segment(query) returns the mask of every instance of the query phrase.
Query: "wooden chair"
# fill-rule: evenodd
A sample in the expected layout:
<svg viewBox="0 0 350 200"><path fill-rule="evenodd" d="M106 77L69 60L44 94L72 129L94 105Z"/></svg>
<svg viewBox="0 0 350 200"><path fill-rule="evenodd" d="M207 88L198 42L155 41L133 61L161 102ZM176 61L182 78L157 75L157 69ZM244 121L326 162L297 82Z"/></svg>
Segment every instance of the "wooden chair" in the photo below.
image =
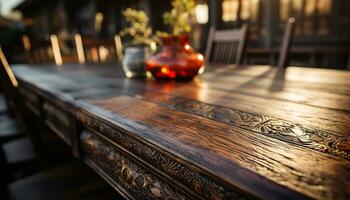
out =
<svg viewBox="0 0 350 200"><path fill-rule="evenodd" d="M35 40L37 41L32 41L31 46L26 50L29 55L30 59L31 62L37 64L50 63L54 63L54 58L52 46L50 41L48 40Z"/></svg>
<svg viewBox="0 0 350 200"><path fill-rule="evenodd" d="M290 51L291 45L292 40L294 35L294 29L295 19L293 18L289 18L286 26L285 33L284 33L282 45L280 51L279 59L278 63L278 67L279 69L283 69L287 67L288 61L288 56Z"/></svg>
<svg viewBox="0 0 350 200"><path fill-rule="evenodd" d="M83 64L84 63L86 62L91 63L109 63L119 61L122 59L122 48L119 36L115 36L114 40L110 39L101 39L83 38L79 35L76 35L75 38L76 47L79 63Z"/></svg>
<svg viewBox="0 0 350 200"><path fill-rule="evenodd" d="M227 64L234 63L238 65L242 65L245 47L248 30L248 27L245 23L240 29L228 30L216 30L215 27L211 27L209 33L208 41L207 45L206 54L207 63L218 63Z"/></svg>
<svg viewBox="0 0 350 200"><path fill-rule="evenodd" d="M76 41L75 37L69 38L69 37L64 39L57 37L59 36L53 35L51 35L55 38L52 38L51 42L53 47L56 46L56 50L57 48L59 50L55 57L61 57L61 64L67 64L78 63L79 59L77 55L76 42Z"/></svg>
<svg viewBox="0 0 350 200"><path fill-rule="evenodd" d="M85 166L78 162L73 161L67 164L55 167L47 171L41 172L35 175L20 181L10 184L7 189L5 198L14 199L87 199L100 199L102 196L111 199L117 195L115 191L111 190L110 186L103 182L96 176ZM34 148L34 152L39 156L41 150L38 138L38 133L35 133L36 129L35 125L31 122L29 112L22 101L21 95L18 89L19 84L7 61L3 52L0 47L0 60L1 58L0 72L1 80L4 86L5 92L13 102L15 110L19 117L21 118L27 134L30 136ZM22 151L28 151L28 149L24 149ZM1 194L5 194L2 190ZM0 176L3 180L3 175Z"/></svg>
<svg viewBox="0 0 350 200"><path fill-rule="evenodd" d="M86 200L115 199L122 200L123 198L117 192L90 169L82 163L78 161L72 161L42 172L10 184L4 196L5 199L18 200L34 200L41 199L46 200L53 199L78 200L82 199Z"/></svg>
<svg viewBox="0 0 350 200"><path fill-rule="evenodd" d="M54 63L57 65L62 65L64 61L70 61L71 58L69 56L62 55L61 47L60 46L60 42L57 36L58 35L53 34L50 36L50 40L44 40L46 39L41 40L31 41L29 37L30 36L24 35L22 38L22 44L26 54L28 58L27 59L29 63L42 64L49 64Z"/></svg>
<svg viewBox="0 0 350 200"><path fill-rule="evenodd" d="M13 119L7 114L1 116L0 129L0 168L1 178L0 182L1 186L5 186L10 180L10 176L11 172L8 166L13 163L11 161L17 162L26 161L32 161L36 156L34 152L40 150L38 149L34 150L32 143L28 137L25 137L28 132L24 127L21 121L17 119ZM12 100L14 106L13 107L17 115L22 119L28 120L26 124L32 129L29 130L34 130L33 123L30 123L30 118L26 110L22 104L20 104L21 98L19 93L17 89L18 83L13 74L0 47L0 58L1 62L0 69L0 74L1 78L0 82L2 85L5 93L8 98ZM8 152L14 152L15 147L21 147L19 146L26 147L27 151L23 151L19 154L11 154ZM33 135L32 139L36 138L36 135L30 134ZM19 157L20 159L16 159Z"/></svg>

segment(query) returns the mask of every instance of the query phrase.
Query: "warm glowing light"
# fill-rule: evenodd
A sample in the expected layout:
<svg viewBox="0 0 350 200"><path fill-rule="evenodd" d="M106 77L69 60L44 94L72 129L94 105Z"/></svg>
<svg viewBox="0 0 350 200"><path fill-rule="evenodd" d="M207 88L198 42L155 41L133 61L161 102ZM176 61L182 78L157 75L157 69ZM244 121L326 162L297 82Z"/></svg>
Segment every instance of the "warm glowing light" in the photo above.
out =
<svg viewBox="0 0 350 200"><path fill-rule="evenodd" d="M152 76L152 73L148 71L146 73L146 77L149 78L153 77Z"/></svg>
<svg viewBox="0 0 350 200"><path fill-rule="evenodd" d="M303 8L303 4L304 4L303 0L294 0L293 2L293 6L294 10L299 11L301 11ZM290 7L290 4L288 4L288 5L285 6ZM289 1L287 2L289 3Z"/></svg>
<svg viewBox="0 0 350 200"><path fill-rule="evenodd" d="M95 30L98 34L101 30L102 24L103 18L104 18L102 13L101 12L97 12L95 15Z"/></svg>
<svg viewBox="0 0 350 200"><path fill-rule="evenodd" d="M10 79L12 83L12 84L14 87L18 87L18 83L10 67L2 50L0 46L0 59Z"/></svg>
<svg viewBox="0 0 350 200"><path fill-rule="evenodd" d="M319 12L323 14L329 14L332 6L332 0L324 0L317 2L319 3L318 8Z"/></svg>
<svg viewBox="0 0 350 200"><path fill-rule="evenodd" d="M294 23L295 22L295 18L290 18L287 20L291 23Z"/></svg>
<svg viewBox="0 0 350 200"><path fill-rule="evenodd" d="M199 60L204 60L204 56L202 54L198 54L197 57Z"/></svg>
<svg viewBox="0 0 350 200"><path fill-rule="evenodd" d="M206 68L204 64L200 69L199 68L198 74L203 74L205 72L205 68Z"/></svg>
<svg viewBox="0 0 350 200"><path fill-rule="evenodd" d="M161 70L162 73L166 74L170 71L165 67L162 67Z"/></svg>
<svg viewBox="0 0 350 200"><path fill-rule="evenodd" d="M82 39L80 35L78 34L76 34L75 37L75 41L76 47L79 63L84 64L85 62L85 58L83 46Z"/></svg>
<svg viewBox="0 0 350 200"><path fill-rule="evenodd" d="M306 1L305 10L305 15L308 16L312 16L314 13L314 9L315 11L316 6L315 4L316 0L308 0Z"/></svg>
<svg viewBox="0 0 350 200"><path fill-rule="evenodd" d="M303 23L297 24L296 29L296 34L302 34L306 35L309 34L314 34L327 35L329 32L329 17L332 7L332 0L280 0L280 19L285 22L289 17L303 18ZM320 16L320 18L316 20L314 17L316 15ZM318 25L316 30L314 24L317 23Z"/></svg>
<svg viewBox="0 0 350 200"><path fill-rule="evenodd" d="M58 37L55 35L51 35L50 37L53 53L56 65L62 65L63 61L62 60L61 52L60 51Z"/></svg>
<svg viewBox="0 0 350 200"><path fill-rule="evenodd" d="M25 50L28 51L31 49L31 45L29 37L26 35L25 34L22 38L23 45Z"/></svg>
<svg viewBox="0 0 350 200"><path fill-rule="evenodd" d="M91 54L93 62L98 62L99 60L97 47L96 49L95 47L91 49Z"/></svg>
<svg viewBox="0 0 350 200"><path fill-rule="evenodd" d="M315 11L317 7L317 11L321 14L327 14L329 13L331 8L332 0L285 0L281 0L280 3L280 14L282 19L286 19L290 17L290 10L292 9L296 11L297 12L302 12L304 8L302 7L305 7L305 15L308 16L313 16L315 12Z"/></svg>
<svg viewBox="0 0 350 200"><path fill-rule="evenodd" d="M131 78L133 76L132 73L128 71L129 72L124 73L126 74L126 77Z"/></svg>
<svg viewBox="0 0 350 200"><path fill-rule="evenodd" d="M107 48L103 46L100 46L99 49L99 56L101 61L104 62L107 60L109 52Z"/></svg>
<svg viewBox="0 0 350 200"><path fill-rule="evenodd" d="M249 20L256 21L258 16L258 12L260 1L261 0L242 0L244 1L238 0L223 0L222 5L222 20L225 22L229 22L236 21L238 17L243 20Z"/></svg>
<svg viewBox="0 0 350 200"><path fill-rule="evenodd" d="M151 42L150 47L152 52L156 52L157 48L156 42Z"/></svg>
<svg viewBox="0 0 350 200"><path fill-rule="evenodd" d="M289 14L290 4L290 0L281 0L280 3L280 18L283 20L285 20L289 18L290 17Z"/></svg>
<svg viewBox="0 0 350 200"><path fill-rule="evenodd" d="M246 19L257 20L258 16L258 14L259 4L260 0L252 0L248 1L242 1L245 2L250 2L246 5L242 4L243 8L242 10L241 17L242 19Z"/></svg>
<svg viewBox="0 0 350 200"><path fill-rule="evenodd" d="M191 48L189 44L187 44L183 47L187 50L189 50Z"/></svg>
<svg viewBox="0 0 350 200"><path fill-rule="evenodd" d="M121 61L123 58L123 54L122 50L123 48L120 36L119 35L115 35L114 39L116 48L116 52L118 60Z"/></svg>
<svg viewBox="0 0 350 200"><path fill-rule="evenodd" d="M222 19L224 22L235 21L237 18L238 9L239 5L239 0L224 0L222 3L222 9L223 13L222 15Z"/></svg>
<svg viewBox="0 0 350 200"><path fill-rule="evenodd" d="M247 20L245 19L250 19L251 15L251 9L250 11L251 3L252 3L251 0L244 0L246 1L242 1L241 4L241 11L240 15L241 19Z"/></svg>
<svg viewBox="0 0 350 200"><path fill-rule="evenodd" d="M206 4L199 4L197 5L196 5L195 9L196 21L200 24L206 24L208 22L209 18L209 14L208 5Z"/></svg>

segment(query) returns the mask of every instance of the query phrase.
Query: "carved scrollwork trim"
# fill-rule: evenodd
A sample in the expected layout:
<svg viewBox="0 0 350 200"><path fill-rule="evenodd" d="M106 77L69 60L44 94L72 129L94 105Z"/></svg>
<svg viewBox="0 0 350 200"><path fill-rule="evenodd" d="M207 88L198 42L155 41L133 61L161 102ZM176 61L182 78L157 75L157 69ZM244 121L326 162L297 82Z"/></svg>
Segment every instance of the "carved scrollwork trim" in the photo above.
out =
<svg viewBox="0 0 350 200"><path fill-rule="evenodd" d="M284 141L312 149L324 153L348 159L350 159L350 153L348 148L341 148L350 142L348 139L340 134L308 127L281 119L265 116L255 113L244 112L239 110L200 102L184 98L168 96L166 103L162 103L162 105L170 109L193 114L217 121L236 126L246 130L251 131ZM152 99L146 99L152 101L158 101L154 98Z"/></svg>
<svg viewBox="0 0 350 200"><path fill-rule="evenodd" d="M114 128L96 119L92 119L85 114L78 112L77 117L80 121L88 127L101 133L110 138L115 142L136 155L162 171L169 176L180 182L182 184L206 199L243 199L243 197L234 191L217 183L204 175L194 171L182 164L148 145L143 143L132 137L125 131L118 128Z"/></svg>
<svg viewBox="0 0 350 200"><path fill-rule="evenodd" d="M82 147L87 157L100 167L115 181L119 184L136 198L139 199L154 199L177 200L184 200L189 198L182 194L182 192L176 189L153 173L141 167L133 162L128 158L114 148L101 141L98 137L86 131L81 135Z"/></svg>
<svg viewBox="0 0 350 200"><path fill-rule="evenodd" d="M92 129L104 134L107 137L111 139L119 145L141 158L150 164L181 183L186 187L190 189L206 199L243 199L243 197L234 191L217 183L205 175L190 169L190 168L164 154L152 147L132 137L126 132L118 128L114 128L108 125L90 117L85 114L78 112L77 118L84 124Z"/></svg>

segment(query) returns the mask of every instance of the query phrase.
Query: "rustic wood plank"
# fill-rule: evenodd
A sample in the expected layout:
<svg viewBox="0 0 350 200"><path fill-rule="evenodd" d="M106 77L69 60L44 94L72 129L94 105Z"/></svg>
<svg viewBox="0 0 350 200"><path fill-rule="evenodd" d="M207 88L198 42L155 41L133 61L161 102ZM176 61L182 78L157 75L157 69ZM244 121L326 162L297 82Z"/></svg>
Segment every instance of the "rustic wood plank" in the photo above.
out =
<svg viewBox="0 0 350 200"><path fill-rule="evenodd" d="M237 165L251 170L267 178L292 189L306 194L311 197L322 199L325 198L345 198L349 193L346 186L350 180L349 172L350 168L349 161L334 158L311 151L306 151L301 148L276 140L231 126L220 124L211 120L179 112L170 111L153 103L150 103L128 97L119 97L108 100L104 100L92 102L96 106L104 109L104 112L111 113L117 116L108 119L116 123L125 125L136 134L155 143L160 144L170 151L177 155L185 156L186 159L233 183L235 182L243 187L252 187L249 184L245 185L244 180L237 182L239 178L233 172ZM258 186L261 188L255 188L251 191L260 192L262 186ZM330 171L330 169L336 167L336 171ZM333 188L334 184L338 185L337 189ZM124 121L119 121L121 117ZM253 181L257 184L257 180Z"/></svg>
<svg viewBox="0 0 350 200"><path fill-rule="evenodd" d="M349 111L350 73L342 73L335 70L324 70L297 68L288 68L285 72L283 80L276 76L276 72L265 66L257 66L237 68L233 67L226 68L209 69L207 74L190 82L160 82L152 80L132 80L124 78L119 66L102 67L69 65L71 66L39 68L31 69L25 66L17 67L15 72L28 91L40 96L47 101L78 119L82 123L89 125L111 140L163 172L175 180L206 198L228 198L230 192L256 197L272 199L277 198L287 198L295 199L309 197L320 199L346 199L349 194L350 166L349 155L350 115ZM200 190L193 183L193 179L182 179L177 170L183 167L203 178L198 180L199 186L208 185ZM170 170L172 165L163 165L153 157L159 153L177 164L176 170ZM148 154L148 148L152 148L152 154Z"/></svg>
<svg viewBox="0 0 350 200"><path fill-rule="evenodd" d="M294 81L281 79L278 77L283 75L279 75L276 69L272 69L266 73L270 73L275 76L273 79L268 77L271 76L263 73L256 76L252 76L238 73L238 74L231 75L229 71L228 73L229 75L224 76L219 80L227 84L229 84L230 88L236 88L240 86L245 86L247 87L252 86L260 88L264 88L271 92L282 92L286 90L301 90L302 93L306 93L305 90L307 90L316 93L318 92L328 94L346 95L350 95L350 91L349 87L345 85L341 85L316 83L306 83L302 81ZM207 81L211 81L216 78L211 74L207 74L202 77Z"/></svg>
<svg viewBox="0 0 350 200"><path fill-rule="evenodd" d="M127 88L126 90L118 89L100 92L103 88L99 90L89 90L82 92L86 94L74 93L75 97L80 95L93 96L97 94L102 98L110 97L109 93L134 95L142 98L146 100L162 104L172 109L195 114L214 120L230 124L273 137L319 151L346 158L350 158L347 148L348 142L346 138L350 134L346 131L344 135L339 133L325 130L332 128L331 130L335 130L335 124L334 119L323 127L311 128L302 124L306 124L304 115L298 120L294 120L290 121L281 119L285 116L280 114L279 119L255 113L256 109L252 109L249 113L238 109L248 110L257 100L253 100L251 105L247 104L247 98L240 101L232 98L237 98L237 94L228 101L229 95L223 96L223 93L219 93L215 91L208 91L209 94L203 98L191 95L194 94L193 88L185 88L181 87L181 89L172 91L178 96L166 95L162 93L132 88ZM314 110L314 108L290 103L289 107L302 107L298 110ZM250 124L245 124L242 115L254 118L255 122ZM315 120L318 116L318 114L312 117L312 125L316 125ZM347 122L350 118L338 113L341 117L345 117L343 121ZM267 112L271 115L271 107L268 107ZM332 111L327 113L333 115L337 113ZM319 123L324 122L324 119L319 118ZM245 109L241 105L248 105ZM277 124L281 127L272 127ZM284 102L281 108L286 106ZM257 110L262 111L263 107ZM215 92L212 96L210 92ZM197 99L192 101L190 98ZM281 112L280 108L276 111ZM264 105L269 104L267 101ZM241 106L234 106L237 104ZM325 111L321 109L325 114Z"/></svg>
<svg viewBox="0 0 350 200"><path fill-rule="evenodd" d="M287 67L284 79L287 81L292 81L317 84L336 84L349 86L350 82L348 79L350 75L350 71L338 70L326 69L314 68L292 67ZM207 68L211 75L216 76L224 74L233 74L249 76L258 76L271 70L274 67L263 65L246 66L242 67L233 65L219 65L215 64ZM265 78L274 78L274 73L270 73L265 76Z"/></svg>
<svg viewBox="0 0 350 200"><path fill-rule="evenodd" d="M244 77L239 75L223 74L218 77L211 74L202 78L204 80L204 84L210 83L209 87L226 90L230 92L237 92L268 98L280 99L286 101L291 101L304 104L321 107L350 111L350 101L348 87L339 88L336 86L330 87L329 85L325 86L321 85L317 87L310 85L309 87L307 83L299 84L292 83L281 79L272 79L262 78L265 76L271 76L268 74L277 75L275 70L265 72L256 77L252 76L248 76ZM338 93L334 93L338 90Z"/></svg>
<svg viewBox="0 0 350 200"><path fill-rule="evenodd" d="M309 107L302 104L296 104L292 102L287 102L279 100L269 100L259 97L251 97L245 94L233 94L228 92L205 88L206 84L202 84L200 88L193 88L187 85L172 83L156 83L150 82L150 85L143 88L149 88L170 94L172 93L178 95L188 97L196 100L242 110L246 110L250 112L257 112L261 113L279 118L283 118L288 113L289 120L296 123L302 123L315 128L328 130L331 129L334 131L342 133L343 132L348 133L350 128L347 122L349 118L348 114L341 112L336 112L326 109ZM70 84L72 92L76 96L87 88L82 89L81 87L87 84L74 83L77 85L77 90L74 90L74 85ZM139 83L132 82L132 86L144 86L143 81ZM331 116L333 117L325 118L319 115L320 112L327 116ZM96 91L101 91L106 90L102 87L108 87L103 85ZM120 83L115 79L116 85L124 84L122 79ZM63 91L66 93L68 92L65 88ZM126 85L121 85L121 87L126 87ZM261 102L261 104L256 104L256 102ZM171 86L172 90L168 90ZM162 89L163 86L166 90ZM88 83L87 87L89 87Z"/></svg>
<svg viewBox="0 0 350 200"><path fill-rule="evenodd" d="M239 110L216 105L191 100L186 98L157 94L145 94L147 95L142 95L143 99L160 104L170 109L193 114L220 122L236 126L246 130L252 131L261 134L294 144L313 149L318 151L345 158L350 160L349 142L348 138L349 134L341 134L334 132L329 132L318 129L308 127L304 125L285 120L262 115L255 113L251 113Z"/></svg>
<svg viewBox="0 0 350 200"><path fill-rule="evenodd" d="M203 95L190 95L198 93L198 89L193 88L181 85L175 85L173 91L167 92L195 99L199 101L208 102L212 104L218 104L218 105L231 107L236 104L240 106L234 106L233 109L244 110L249 110L250 115L257 110L263 114L266 110L266 114L271 116L271 114L277 113L283 113L281 115L277 115L278 118L283 118L286 112L292 112L287 110L283 112L283 109L294 109L296 113L289 116L297 116L296 119L292 117L292 121L286 121L287 124L293 124L294 127L299 127L301 123L308 125L307 120L314 123L308 124L315 127L314 128L326 130L332 127L332 131L337 130L338 126L344 129L338 131L347 133L349 127L339 126L337 125L342 124L343 120L345 124L349 119L348 115L340 112L329 112L328 110L316 109L308 107L303 105L295 104L289 104L289 105L284 102L275 101L272 103L263 99L257 99L246 97L244 95L240 95L228 93L219 92L215 90L206 90L207 95L203 96ZM338 155L344 157L348 157L347 154L342 151L338 152L337 146L344 148L346 146L342 140L335 142L334 138L333 140L321 140L326 141L333 145L323 144L316 148L320 149L318 150L326 151L329 153ZM339 119L339 121L330 120L326 120L319 116L320 111L330 116L334 116L335 119ZM255 105L257 101L262 102L267 102L260 108L256 109L256 105L250 111L249 108ZM271 112L271 108L270 106L265 110L266 105L271 105L272 106L279 105L278 109L276 109L276 112ZM335 146L334 150L330 151L326 146ZM156 85L152 85L153 88L163 84L156 83ZM80 94L73 90L75 97ZM300 110L304 110L309 112L304 113L300 113ZM122 91L114 91L114 93L119 93ZM150 94L146 94L146 96L152 96L151 92ZM136 86L144 86L142 83ZM239 100L243 96L243 100L239 101ZM135 89L133 88L129 88L126 90ZM310 117L306 117L307 115L311 115ZM302 140L302 138L298 138L298 140ZM225 100L229 98L232 100ZM149 87L143 87L147 89ZM101 88L100 90L106 90ZM132 92L127 94L133 94ZM295 109L296 106L299 109ZM313 116L312 113L316 113ZM107 93L110 91L106 91ZM158 93L155 97L157 97ZM264 117L268 119L268 117ZM305 117L307 118L305 121ZM309 144L306 145L310 146Z"/></svg>
<svg viewBox="0 0 350 200"><path fill-rule="evenodd" d="M207 84L200 83L202 86L198 88L194 83L193 85L189 84L187 85L175 83L150 83L149 87L141 83L138 84L134 83L131 87L141 88L150 90L154 92L161 92L161 93L184 97L211 104L214 104L254 113L259 113L279 118L285 118L287 115L289 121L296 123L304 124L312 127L324 130L330 130L341 133L349 134L350 126L348 122L350 119L349 113L342 111L331 109L310 106L299 103L292 102L275 99L268 99L243 93L235 93L208 87ZM119 86L123 88L127 86Z"/></svg>

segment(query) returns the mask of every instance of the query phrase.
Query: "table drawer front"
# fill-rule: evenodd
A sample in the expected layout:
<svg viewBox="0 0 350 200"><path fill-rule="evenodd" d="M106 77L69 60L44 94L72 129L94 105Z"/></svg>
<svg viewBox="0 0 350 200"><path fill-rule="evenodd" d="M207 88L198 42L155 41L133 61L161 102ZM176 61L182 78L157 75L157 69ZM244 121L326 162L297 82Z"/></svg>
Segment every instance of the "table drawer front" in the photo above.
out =
<svg viewBox="0 0 350 200"><path fill-rule="evenodd" d="M43 107L43 108L45 115L45 122L47 126L59 136L68 144L71 145L72 141L70 132L71 133L73 129L73 127L71 127L71 120L68 114L63 111L55 106L49 103L45 103Z"/></svg>
<svg viewBox="0 0 350 200"><path fill-rule="evenodd" d="M165 179L160 177L154 172L141 164L133 158L129 156L117 147L107 141L100 136L98 136L90 131L84 131L81 136L81 144L85 159L88 163L92 163L92 168L99 168L96 170L102 172L107 179L112 181L112 184L118 188L122 188L127 194L136 199L191 199L183 191L169 183Z"/></svg>
<svg viewBox="0 0 350 200"><path fill-rule="evenodd" d="M33 93L29 92L31 91L26 89L21 89L20 92L24 99L25 105L34 113L38 116L40 115L40 105L38 96Z"/></svg>

